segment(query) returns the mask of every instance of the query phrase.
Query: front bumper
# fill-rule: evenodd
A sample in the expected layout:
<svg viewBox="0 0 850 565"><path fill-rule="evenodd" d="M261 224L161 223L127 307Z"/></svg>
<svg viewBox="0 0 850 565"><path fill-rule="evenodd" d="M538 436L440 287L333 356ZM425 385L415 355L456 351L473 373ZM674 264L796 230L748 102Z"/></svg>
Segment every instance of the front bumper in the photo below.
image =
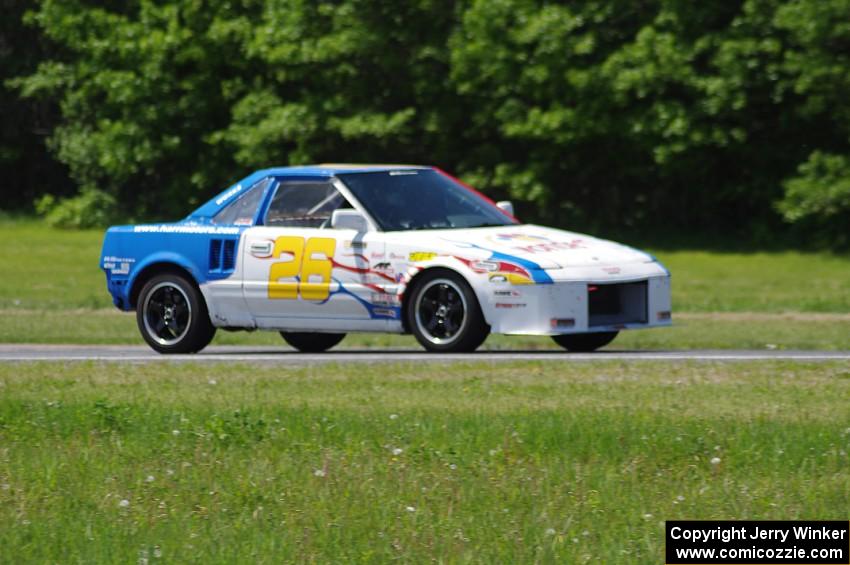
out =
<svg viewBox="0 0 850 565"><path fill-rule="evenodd" d="M656 276L612 280L603 278L593 280L571 281L556 281L550 284L514 285L507 284L495 285L483 291L487 296L480 296L483 314L493 333L530 335L552 335L648 328L671 325L671 292L670 275L664 274ZM618 297L613 305L610 300L600 306L599 300L591 299L591 293L604 291L608 295L616 287Z"/></svg>

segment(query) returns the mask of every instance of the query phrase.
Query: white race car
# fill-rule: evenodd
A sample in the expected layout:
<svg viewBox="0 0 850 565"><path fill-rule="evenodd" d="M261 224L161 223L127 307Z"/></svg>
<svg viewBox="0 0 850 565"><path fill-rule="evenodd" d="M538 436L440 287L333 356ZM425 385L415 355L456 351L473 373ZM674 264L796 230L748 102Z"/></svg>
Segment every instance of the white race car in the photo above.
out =
<svg viewBox="0 0 850 565"><path fill-rule="evenodd" d="M437 168L410 166L322 165L261 170L240 181L177 223L111 227L105 234L101 262L116 307L135 312L145 342L160 353L187 353L202 350L217 330L278 330L289 344L302 351L321 352L339 343L347 332L412 333L429 352L473 352L492 333L550 336L569 351L591 351L610 343L620 330L663 326L671 324L670 273L650 255L623 245L580 234L517 222L509 202L495 203Z"/></svg>

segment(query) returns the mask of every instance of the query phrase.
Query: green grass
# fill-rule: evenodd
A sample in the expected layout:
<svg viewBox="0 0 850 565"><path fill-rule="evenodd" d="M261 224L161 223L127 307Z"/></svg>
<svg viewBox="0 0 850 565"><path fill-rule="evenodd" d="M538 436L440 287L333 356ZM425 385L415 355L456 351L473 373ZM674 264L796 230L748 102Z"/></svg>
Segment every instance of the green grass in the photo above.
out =
<svg viewBox="0 0 850 565"><path fill-rule="evenodd" d="M696 251L675 251L656 254L673 274L674 308L679 311L696 312L839 312L850 313L850 257L821 254L794 252L756 253L727 253Z"/></svg>
<svg viewBox="0 0 850 565"><path fill-rule="evenodd" d="M627 332L615 342L615 346L633 348L761 348L769 346L809 349L848 349L850 319L846 316L804 316L793 319L782 315L788 313L821 313L850 314L850 257L795 252L743 254L691 251L659 252L658 256L672 271L675 328L642 332ZM98 262L103 232L53 230L31 220L0 221L0 239L11 243L0 248L0 263L11 266L12 276L0 277L0 342L80 343L141 343L131 315L122 315L113 309ZM344 343L349 346L411 346L413 341L410 337L382 336L353 336ZM271 334L228 334L220 331L216 343L280 344L278 336ZM547 338L506 338L493 335L487 345L496 348L550 347ZM759 314L752 316L707 316L708 312Z"/></svg>
<svg viewBox="0 0 850 565"><path fill-rule="evenodd" d="M0 224L0 241L5 242L0 248L0 264L6 266L6 276L0 277L0 308L40 309L47 310L82 308L91 309L113 307L105 285L105 277L99 266L100 251L103 238L103 231L80 230L60 230L47 227L37 222L3 220Z"/></svg>
<svg viewBox="0 0 850 565"><path fill-rule="evenodd" d="M662 559L664 519L843 519L850 504L850 363L661 364L585 363L470 364L447 371L437 365L380 365L380 370L330 365L297 369L278 366L190 365L27 364L0 365L0 554L17 562L196 562L462 562L658 563Z"/></svg>

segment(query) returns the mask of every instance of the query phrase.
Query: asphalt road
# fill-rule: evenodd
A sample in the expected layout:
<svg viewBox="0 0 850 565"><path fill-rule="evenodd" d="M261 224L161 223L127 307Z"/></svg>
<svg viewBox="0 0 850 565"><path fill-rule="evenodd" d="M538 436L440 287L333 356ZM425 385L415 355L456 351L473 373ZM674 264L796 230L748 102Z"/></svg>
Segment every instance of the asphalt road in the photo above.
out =
<svg viewBox="0 0 850 565"><path fill-rule="evenodd" d="M305 354L283 347L215 346L193 355L160 355L145 346L23 345L1 344L0 349L0 363L44 361L68 362L99 361L143 363L148 362L255 362L297 364L301 365L325 362L366 363L405 362L440 362L447 363L462 362L563 361L649 360L654 361L756 361L761 360L850 361L850 351L719 350L631 351L611 349L588 354L571 353L554 350L534 351L481 351L470 354L432 354L416 349L375 350L371 349L340 349L321 354Z"/></svg>

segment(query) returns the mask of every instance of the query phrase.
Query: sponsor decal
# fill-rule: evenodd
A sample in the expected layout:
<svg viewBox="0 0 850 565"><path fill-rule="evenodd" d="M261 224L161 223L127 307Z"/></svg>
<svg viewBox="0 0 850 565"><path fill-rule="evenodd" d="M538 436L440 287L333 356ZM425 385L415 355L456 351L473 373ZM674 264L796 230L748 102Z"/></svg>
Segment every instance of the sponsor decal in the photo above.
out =
<svg viewBox="0 0 850 565"><path fill-rule="evenodd" d="M116 275L128 275L132 264L136 262L134 258L127 258L111 256L104 257L103 269L111 271L111 274Z"/></svg>
<svg viewBox="0 0 850 565"><path fill-rule="evenodd" d="M116 263L134 263L136 260L133 258L128 258L112 256L105 256L104 261Z"/></svg>
<svg viewBox="0 0 850 565"><path fill-rule="evenodd" d="M493 296L504 297L518 297L522 294L513 290L497 290L493 292Z"/></svg>
<svg viewBox="0 0 850 565"><path fill-rule="evenodd" d="M220 205L227 201L242 190L242 186L243 185L239 184L230 189L223 194L215 201L216 205Z"/></svg>
<svg viewBox="0 0 850 565"><path fill-rule="evenodd" d="M603 267L603 271L609 274L619 274L622 270L618 267Z"/></svg>
<svg viewBox="0 0 850 565"><path fill-rule="evenodd" d="M523 233L500 233L488 237L488 239L494 242L499 243L517 242L538 243L551 241L549 238L542 236L531 235Z"/></svg>
<svg viewBox="0 0 850 565"><path fill-rule="evenodd" d="M490 275L488 280L491 282L508 282L515 285L525 285L536 284L527 272L507 271L501 271Z"/></svg>
<svg viewBox="0 0 850 565"><path fill-rule="evenodd" d="M499 273L491 274L488 279L492 283L503 283L507 282L514 285L530 285L535 283L530 277L524 274L509 272L501 272Z"/></svg>
<svg viewBox="0 0 850 565"><path fill-rule="evenodd" d="M392 271L390 262L382 262L375 264L373 268L376 270L388 271Z"/></svg>
<svg viewBox="0 0 850 565"><path fill-rule="evenodd" d="M465 241L456 241L445 238L441 238L461 248L471 248L486 251L490 253L489 261L502 261L515 267L520 266L531 280L533 284L552 284L552 279L541 266L525 257L507 254L502 252L487 248ZM506 277L502 280L493 282L503 282L508 279Z"/></svg>
<svg viewBox="0 0 850 565"><path fill-rule="evenodd" d="M392 318L395 318L397 314L396 310L389 308L374 308L372 311L373 314L379 316L384 316Z"/></svg>
<svg viewBox="0 0 850 565"><path fill-rule="evenodd" d="M515 246L514 249L532 254L537 253L546 253L558 251L577 249L586 247L582 239L576 239L571 241L552 241L545 243L539 243L519 246Z"/></svg>
<svg viewBox="0 0 850 565"><path fill-rule="evenodd" d="M438 253L434 252L430 252L419 251L415 252L411 252L409 255L408 260L412 262L428 261L436 257Z"/></svg>
<svg viewBox="0 0 850 565"><path fill-rule="evenodd" d="M367 276L372 275L391 282L395 282L391 270L378 270L368 267L369 259L365 256L361 254L353 254L356 260L365 262L366 266L361 267L359 266L346 265L337 261L332 257L330 259L334 268L342 269L351 272Z"/></svg>
<svg viewBox="0 0 850 565"><path fill-rule="evenodd" d="M402 260L406 259L405 255L397 253L391 252L389 254L389 258L391 259Z"/></svg>
<svg viewBox="0 0 850 565"><path fill-rule="evenodd" d="M386 253L380 252L371 252L369 256L373 259L380 259L384 258L385 254Z"/></svg>
<svg viewBox="0 0 850 565"><path fill-rule="evenodd" d="M135 233L168 233L191 234L209 234L238 235L240 232L240 228L232 227L208 226L188 225L141 225L132 227Z"/></svg>
<svg viewBox="0 0 850 565"><path fill-rule="evenodd" d="M367 242L359 241L345 241L343 245L347 248L355 248L362 249L367 248L368 245Z"/></svg>
<svg viewBox="0 0 850 565"><path fill-rule="evenodd" d="M126 262L120 263L104 263L104 269L111 271L112 274L115 275L129 274L130 267L130 263Z"/></svg>
<svg viewBox="0 0 850 565"><path fill-rule="evenodd" d="M491 241L501 244L511 244L518 243L522 245L512 245L513 249L532 254L537 253L544 253L581 248L587 247L583 239L578 238L568 241L562 241L554 240L544 236L540 236L521 233L500 233L489 237Z"/></svg>
<svg viewBox="0 0 850 565"><path fill-rule="evenodd" d="M400 297L396 295L383 293L372 293L370 302L377 306L399 306L401 302Z"/></svg>
<svg viewBox="0 0 850 565"><path fill-rule="evenodd" d="M480 273L493 272L489 277L490 282L510 282L513 284L534 284L532 277L528 270L513 263L505 261L474 261L455 256L455 258L463 263L476 273Z"/></svg>
<svg viewBox="0 0 850 565"><path fill-rule="evenodd" d="M508 309L524 308L528 305L525 303L495 303L495 308Z"/></svg>

